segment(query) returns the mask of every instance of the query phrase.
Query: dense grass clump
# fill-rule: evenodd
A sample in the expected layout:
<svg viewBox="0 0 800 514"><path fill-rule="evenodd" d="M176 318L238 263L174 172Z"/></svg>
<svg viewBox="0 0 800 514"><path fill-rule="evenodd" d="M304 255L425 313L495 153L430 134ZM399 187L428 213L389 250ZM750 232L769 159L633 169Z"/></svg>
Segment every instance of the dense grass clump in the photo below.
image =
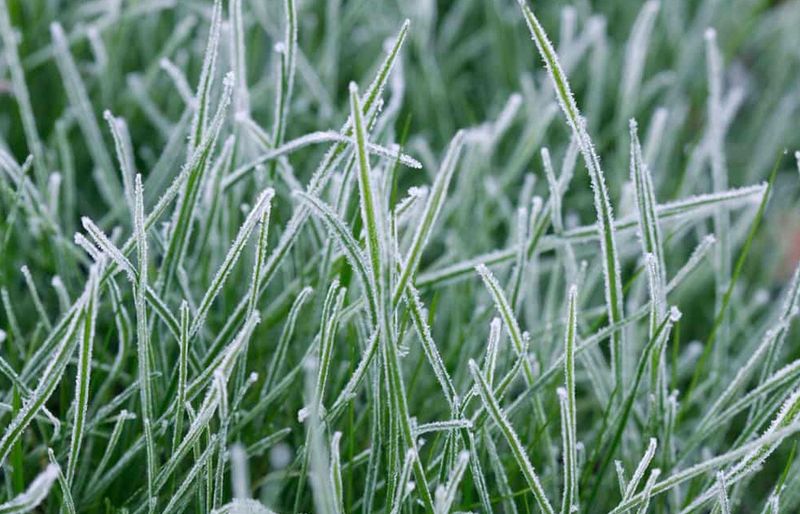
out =
<svg viewBox="0 0 800 514"><path fill-rule="evenodd" d="M256 513L557 512L663 513L800 511L800 354L796 319L800 305L800 230L798 165L800 89L800 2L685 0L539 2L486 1L0 0L0 512Z"/></svg>

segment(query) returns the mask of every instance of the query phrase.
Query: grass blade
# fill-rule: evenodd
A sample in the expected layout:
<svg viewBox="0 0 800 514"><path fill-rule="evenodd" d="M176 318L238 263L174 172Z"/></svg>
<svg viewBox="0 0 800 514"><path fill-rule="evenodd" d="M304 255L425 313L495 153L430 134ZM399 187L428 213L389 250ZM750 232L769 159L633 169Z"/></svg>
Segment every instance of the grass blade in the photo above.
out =
<svg viewBox="0 0 800 514"><path fill-rule="evenodd" d="M538 20L523 0L519 0L527 24L546 66L556 92L562 110L577 142L591 179L597 218L597 229L600 235L606 299L609 320L613 323L619 323L623 316L622 284L620 266L613 225L614 224L612 208L599 159L585 126L585 121L581 116L570 89L566 76L559 63L554 49ZM621 388L623 381L622 358L623 344L621 332L612 334L611 357L617 391Z"/></svg>
<svg viewBox="0 0 800 514"><path fill-rule="evenodd" d="M0 512L5 513L22 513L32 511L41 504L48 495L53 484L56 480L59 472L59 468L57 464L49 464L31 483L25 491L16 497L4 503L0 504Z"/></svg>
<svg viewBox="0 0 800 514"><path fill-rule="evenodd" d="M578 509L577 502L579 495L577 488L577 419L575 391L575 350L577 335L577 290L576 286L571 286L568 292L568 302L565 341L565 388L563 392L565 408L565 416L566 426L562 426L562 437L564 441L564 488L562 504L562 514L569 514Z"/></svg>
<svg viewBox="0 0 800 514"><path fill-rule="evenodd" d="M98 306L98 290L97 278L95 277L89 294L88 301L84 309L78 356L78 369L76 380L73 423L66 477L67 484L72 484L79 458L85 428L85 424L89 401L89 392L92 367L92 355L94 344Z"/></svg>
<svg viewBox="0 0 800 514"><path fill-rule="evenodd" d="M499 405L475 361L470 359L469 364L470 371L475 382L486 410L501 430L512 451L530 490L533 494L541 511L548 514L552 514L555 512L545 494L538 477L516 433Z"/></svg>

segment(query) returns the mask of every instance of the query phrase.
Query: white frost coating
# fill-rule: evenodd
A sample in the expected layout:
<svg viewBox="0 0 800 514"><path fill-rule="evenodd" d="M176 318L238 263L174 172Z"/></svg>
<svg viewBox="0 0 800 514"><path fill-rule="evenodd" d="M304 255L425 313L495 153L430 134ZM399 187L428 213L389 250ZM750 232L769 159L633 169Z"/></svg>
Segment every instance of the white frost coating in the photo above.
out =
<svg viewBox="0 0 800 514"><path fill-rule="evenodd" d="M648 166L652 167L656 158L658 150L663 142L665 128L670 114L668 109L664 107L657 107L649 123L644 141L644 148L643 157L644 161Z"/></svg>
<svg viewBox="0 0 800 514"><path fill-rule="evenodd" d="M333 494L334 506L336 514L345 514L344 501L344 495L342 479L341 459L340 452L340 444L342 436L342 432L336 431L331 438L330 447L330 477L329 475L330 484Z"/></svg>
<svg viewBox="0 0 800 514"><path fill-rule="evenodd" d="M627 487L627 483L625 475L625 471L622 462L619 460L614 460L614 464L616 472L618 484L620 491L620 495L624 497Z"/></svg>
<svg viewBox="0 0 800 514"><path fill-rule="evenodd" d="M74 238L74 243L86 252L95 262L101 259L102 253L90 242L86 238L86 237L79 233L75 233Z"/></svg>
<svg viewBox="0 0 800 514"><path fill-rule="evenodd" d="M231 0L229 4L230 39L229 43L230 59L236 79L236 88L234 96L234 110L238 113L243 112L249 116L250 110L250 105L249 92L247 84L247 67L245 45L245 31L242 12L242 0Z"/></svg>
<svg viewBox="0 0 800 514"><path fill-rule="evenodd" d="M297 415L297 419L299 423L304 423L306 419L310 416L310 410L308 406L305 406L298 410Z"/></svg>
<svg viewBox="0 0 800 514"><path fill-rule="evenodd" d="M208 389L201 405L198 409L186 434L168 461L164 464L156 478L153 492L155 493L163 486L179 464L181 460L211 421L222 401L218 384L212 383ZM259 314L256 310L245 323L234 339L222 352L222 357L210 376L221 376L224 383L229 378L237 358L242 348L260 321Z"/></svg>
<svg viewBox="0 0 800 514"><path fill-rule="evenodd" d="M436 503L435 505L437 514L448 514L455 499L457 489L466 470L469 461L470 455L468 451L461 451L458 456L455 466L450 472L447 484L438 486L435 494L436 498Z"/></svg>
<svg viewBox="0 0 800 514"><path fill-rule="evenodd" d="M798 171L799 174L800 172L800 151L795 151L794 155L795 157L796 162Z"/></svg>
<svg viewBox="0 0 800 514"><path fill-rule="evenodd" d="M738 463L725 473L726 479L730 480L735 477L737 478L747 474L759 468L770 454L776 449L780 441L769 444L766 444L754 450ZM783 404L779 412L763 436L772 434L783 428L794 424L798 417L798 413L800 410L800 389L793 392Z"/></svg>
<svg viewBox="0 0 800 514"><path fill-rule="evenodd" d="M275 513L256 500L248 499L234 499L233 501L219 508L212 511L212 514L275 514Z"/></svg>
<svg viewBox="0 0 800 514"><path fill-rule="evenodd" d="M775 450L786 436L783 432L797 426L798 413L800 413L800 389L796 389L784 402L779 412L761 438L746 446L752 448L741 460L724 472L724 480L731 485L760 469L765 461ZM687 513L701 505L718 494L717 487L713 486L698 496L681 512ZM762 444L753 444L762 440Z"/></svg>
<svg viewBox="0 0 800 514"><path fill-rule="evenodd" d="M418 457L416 450L411 448L406 451L403 464L400 472L397 484L397 488L391 509L389 514L399 514L404 498L414 490L414 483L410 479L413 463Z"/></svg>
<svg viewBox="0 0 800 514"><path fill-rule="evenodd" d="M232 488L233 497L239 499L245 499L250 497L250 484L248 460L247 452L241 443L235 443L230 450L230 460Z"/></svg>
<svg viewBox="0 0 800 514"><path fill-rule="evenodd" d="M52 331L52 325L41 299L34 281L29 269L27 265L23 265L20 269L24 277L28 289L30 293L37 313L47 329Z"/></svg>
<svg viewBox="0 0 800 514"><path fill-rule="evenodd" d="M564 363L565 387L557 389L560 401L562 416L562 430L564 473L564 492L562 500L562 512L571 512L578 509L578 473L577 450L577 416L575 382L575 358L577 335L577 289L576 285L571 285L567 294L568 302L565 324L566 328L565 332Z"/></svg>
<svg viewBox="0 0 800 514"><path fill-rule="evenodd" d="M461 429L468 429L472 428L472 421L469 419L454 419L452 420L430 422L416 426L415 431L415 435L419 436L429 432L446 431Z"/></svg>
<svg viewBox="0 0 800 514"><path fill-rule="evenodd" d="M716 39L716 31L710 27L705 31L708 86L709 92L707 106L709 145L712 184L714 192L725 191L728 187L728 172L724 144L724 123L722 103L722 83L723 79L722 60ZM722 297L728 286L731 274L731 242L729 237L730 227L730 216L724 209L716 208L714 216L714 231L719 238L719 243L715 248L715 258L716 298L717 306L721 305ZM723 340L727 338L728 319L724 318L721 327L721 336Z"/></svg>
<svg viewBox="0 0 800 514"><path fill-rule="evenodd" d="M48 177L47 187L48 211L51 217L58 218L59 214L59 207L58 209L61 186L63 181L62 173L57 172L53 172Z"/></svg>
<svg viewBox="0 0 800 514"><path fill-rule="evenodd" d="M487 378L487 381L491 386L494 382L495 372L499 350L499 346L501 333L502 323L499 317L494 317L490 323L490 329L488 338L486 354L483 367L483 371Z"/></svg>
<svg viewBox="0 0 800 514"><path fill-rule="evenodd" d="M654 438L650 438L647 450L640 461L625 490L625 493L622 499L627 500L631 498L635 492L654 456L657 448L657 440Z"/></svg>
<svg viewBox="0 0 800 514"><path fill-rule="evenodd" d="M279 470L284 468L291 463L292 455L291 448L285 443L279 443L270 450L269 457L269 461L272 468Z"/></svg>
<svg viewBox="0 0 800 514"><path fill-rule="evenodd" d="M661 469L654 469L651 473L646 483L643 493L643 501L638 510L636 514L646 514L648 510L650 498L651 498L656 481L661 473Z"/></svg>
<svg viewBox="0 0 800 514"><path fill-rule="evenodd" d="M719 468L728 463L758 450L763 447L775 446L788 437L800 431L800 423L793 423L767 433L755 440L718 456L706 460L693 466L677 472L654 485L652 489L652 494L658 494L669 490L693 478ZM608 514L620 514L641 503L646 495L639 493L628 501L620 503ZM699 499L698 504L702 504L717 493L713 486L709 495L708 491ZM730 473L725 473L729 484L734 483L730 478ZM693 503L686 510L694 509L698 506Z"/></svg>
<svg viewBox="0 0 800 514"><path fill-rule="evenodd" d="M797 316L800 299L800 266L798 266L786 292L780 316L776 324L766 331L759 345L744 365L738 370L736 374L705 415L700 427L706 427L711 423L714 417L739 389L744 386L746 381L757 368L764 363L764 355L768 352L773 351L781 345L791 325L793 318ZM765 385L766 377L762 377L759 387Z"/></svg>
<svg viewBox="0 0 800 514"><path fill-rule="evenodd" d="M375 279L371 263L367 261L360 247L345 223L330 207L317 197L301 192L295 194L316 214L323 219L328 228L331 235L340 245L349 263L359 276L366 293L368 301L368 312L373 324L377 323L377 313L378 299Z"/></svg>
<svg viewBox="0 0 800 514"><path fill-rule="evenodd" d="M90 218L83 216L81 220L82 225L97 246L126 273L128 279L131 283L135 283L137 274L133 266L120 249L116 247L106 235L94 224Z"/></svg>
<svg viewBox="0 0 800 514"><path fill-rule="evenodd" d="M721 514L731 514L731 509L727 491L727 486L724 473L720 471L716 474L717 481L718 495L718 505L720 506L720 510Z"/></svg>
<svg viewBox="0 0 800 514"><path fill-rule="evenodd" d="M61 379L77 344L76 334L84 315L82 311L91 297L96 301L98 276L100 272L96 263L90 270L90 277L82 294L74 305L75 313L71 318L65 330L48 357L46 366L40 373L40 377L36 387L27 400L6 427L0 440L0 464L4 463L13 445L53 393Z"/></svg>
<svg viewBox="0 0 800 514"><path fill-rule="evenodd" d="M92 356L95 336L99 297L99 274L104 265L102 261L93 267L89 280L89 291L88 302L83 313L83 323L79 345L78 364L76 378L73 423L66 476L66 484L71 484L76 471L85 430L85 425L89 404L90 382L92 367Z"/></svg>
<svg viewBox="0 0 800 514"><path fill-rule="evenodd" d="M51 489L53 484L58 477L59 469L58 465L51 463L34 479L25 491L14 498L0 505L0 512L9 512L20 513L29 512L36 508L47 496Z"/></svg>
<svg viewBox="0 0 800 514"><path fill-rule="evenodd" d="M645 264L648 280L648 286L650 294L650 330L649 335L652 337L656 330L658 321L663 318L666 313L666 307L667 303L666 292L663 287L663 283L658 265L657 259L652 253L645 253Z"/></svg>
<svg viewBox="0 0 800 514"><path fill-rule="evenodd" d="M631 119L629 125L631 143L630 160L630 168L631 180L634 185L640 239L643 253L651 253L654 257L655 287L651 288L651 294L655 296L663 296L666 282L665 274L666 270L661 232L657 211L657 205L651 173L644 159L638 137L638 128L635 120ZM666 298L658 298L659 306L657 312L659 320L664 312L663 308Z"/></svg>
<svg viewBox="0 0 800 514"><path fill-rule="evenodd" d="M447 371L437 346L432 336L418 291L409 284L405 296L407 305L409 309L411 318L421 343L425 355L434 372L436 378L449 405L451 412L458 406L457 391L450 376Z"/></svg>

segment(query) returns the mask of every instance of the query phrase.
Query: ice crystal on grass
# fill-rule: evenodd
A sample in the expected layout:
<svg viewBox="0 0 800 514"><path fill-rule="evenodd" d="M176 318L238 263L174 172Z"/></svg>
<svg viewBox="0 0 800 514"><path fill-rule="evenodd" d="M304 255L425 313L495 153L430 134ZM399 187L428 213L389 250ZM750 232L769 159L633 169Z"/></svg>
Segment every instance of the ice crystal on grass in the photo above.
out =
<svg viewBox="0 0 800 514"><path fill-rule="evenodd" d="M268 513L543 512L795 512L800 506L794 443L800 430L800 359L794 346L800 304L796 176L798 135L797 2L647 0L635 9L619 0L561 6L554 2L384 2L110 1L0 0L0 277L0 512Z"/></svg>

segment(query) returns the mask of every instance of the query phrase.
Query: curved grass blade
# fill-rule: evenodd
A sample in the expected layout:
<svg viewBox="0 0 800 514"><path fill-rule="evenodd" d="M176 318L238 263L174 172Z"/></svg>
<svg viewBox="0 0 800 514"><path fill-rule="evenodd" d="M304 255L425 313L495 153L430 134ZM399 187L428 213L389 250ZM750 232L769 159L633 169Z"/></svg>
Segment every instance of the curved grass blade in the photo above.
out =
<svg viewBox="0 0 800 514"><path fill-rule="evenodd" d="M12 499L4 503L0 504L0 513L5 514L30 512L40 505L48 495L59 473L59 468L57 464L49 464L31 483L24 492Z"/></svg>
<svg viewBox="0 0 800 514"><path fill-rule="evenodd" d="M545 64L554 87L562 110L578 144L590 176L594 197L594 202L597 213L597 228L600 238L605 286L605 294L609 319L613 323L619 323L623 317L623 302L622 281L615 234L612 208L599 159L574 99L565 75L559 63L554 49L538 20L523 0L518 0L527 24ZM622 357L623 340L621 331L612 335L611 348L611 357L616 389L620 390L623 382Z"/></svg>

